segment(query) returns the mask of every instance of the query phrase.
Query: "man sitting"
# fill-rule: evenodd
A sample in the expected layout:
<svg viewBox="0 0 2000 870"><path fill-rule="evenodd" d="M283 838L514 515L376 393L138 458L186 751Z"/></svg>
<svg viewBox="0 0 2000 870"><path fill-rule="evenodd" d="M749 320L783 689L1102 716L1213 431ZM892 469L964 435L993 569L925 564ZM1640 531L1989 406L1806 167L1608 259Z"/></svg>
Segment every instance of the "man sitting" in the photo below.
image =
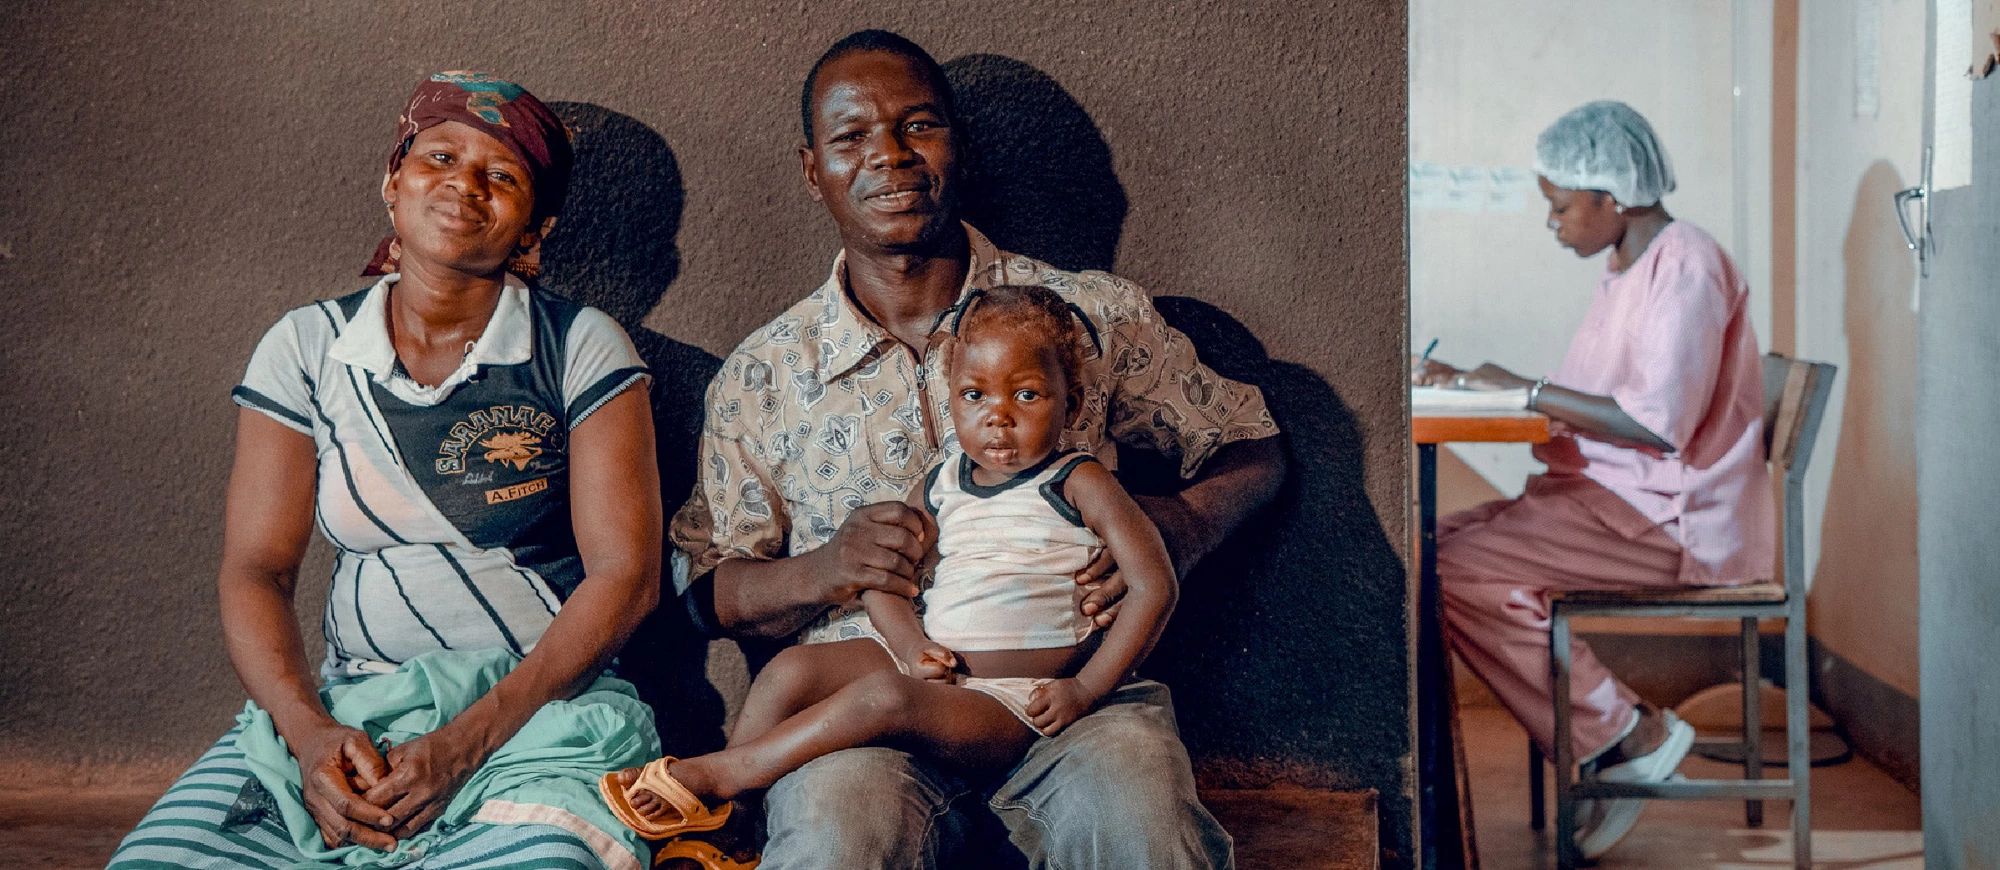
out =
<svg viewBox="0 0 2000 870"><path fill-rule="evenodd" d="M843 240L829 277L817 291L742 341L709 388L698 491L672 524L675 543L691 556L684 601L698 623L721 635L817 643L870 635L858 597L869 589L914 598L925 520L902 501L955 438L935 336L948 313L973 290L1002 284L1047 286L1079 311L1092 338L1082 370L1083 408L1061 440L1115 468L1119 442L1177 456L1187 487L1176 495L1139 497L1182 575L1276 492L1285 472L1276 428L1257 389L1222 378L1200 362L1187 338L1162 322L1144 290L1105 272L1069 272L999 249L959 218L954 193L960 154L950 88L937 61L904 37L865 30L838 41L817 62L803 87L801 164L809 194L826 207ZM1200 804L1165 686L1144 680L1127 683L1058 736L1038 739L1004 782L977 784L1013 842L1037 867L1231 867L1231 841ZM766 868L935 866L953 845L952 802L975 787L934 762L891 749L859 748L831 753L782 778L767 794ZM1115 620L1123 587L1107 562L1080 574L1082 611L1104 626Z"/></svg>

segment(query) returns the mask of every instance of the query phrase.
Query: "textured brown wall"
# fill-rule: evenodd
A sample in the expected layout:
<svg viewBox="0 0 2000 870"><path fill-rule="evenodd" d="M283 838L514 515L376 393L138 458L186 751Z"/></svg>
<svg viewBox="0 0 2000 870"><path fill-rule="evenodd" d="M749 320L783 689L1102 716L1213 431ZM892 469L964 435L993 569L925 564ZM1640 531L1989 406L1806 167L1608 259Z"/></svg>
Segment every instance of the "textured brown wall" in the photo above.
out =
<svg viewBox="0 0 2000 870"><path fill-rule="evenodd" d="M226 397L258 336L284 309L361 287L355 274L385 226L375 190L397 107L423 73L455 67L498 71L566 108L606 168L586 202L561 281L615 311L695 390L710 359L822 280L835 236L797 180L797 83L830 40L861 26L897 28L947 61L992 141L1028 144L987 158L1035 182L988 196L989 219L1028 252L1115 268L1169 299L1162 308L1211 347L1221 368L1264 383L1290 430L1297 474L1281 507L1225 559L1209 563L1157 667L1175 678L1184 721L1212 782L1278 777L1385 791L1385 845L1407 843L1404 587L1406 425L1403 419L1405 50L1404 5L1350 0L1307 11L1282 0L1227 4L1009 2L632 4L597 1L550 13L537 4L27 4L11 10L0 76L0 353L8 373L1 424L0 763L183 763L223 729L242 696L220 647L212 587L233 415ZM303 609L314 614L328 562L319 550L307 567ZM1298 716L1259 713L1271 705L1303 704ZM1248 729L1223 707L1250 703Z"/></svg>

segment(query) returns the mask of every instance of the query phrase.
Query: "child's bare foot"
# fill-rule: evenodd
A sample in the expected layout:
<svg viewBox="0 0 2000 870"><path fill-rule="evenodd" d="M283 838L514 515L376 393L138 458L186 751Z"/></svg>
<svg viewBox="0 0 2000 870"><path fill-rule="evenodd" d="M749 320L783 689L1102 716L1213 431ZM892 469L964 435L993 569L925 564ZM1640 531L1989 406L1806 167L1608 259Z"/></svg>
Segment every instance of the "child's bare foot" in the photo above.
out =
<svg viewBox="0 0 2000 870"><path fill-rule="evenodd" d="M712 807L724 798L716 786L715 778L708 773L706 766L698 763L696 759L674 761L668 765L668 773L702 801L704 805ZM617 773L619 785L630 793L629 801L632 808L643 816L658 821L666 821L660 816L675 812L674 808L660 796L647 789L631 790L641 773L641 767L631 767Z"/></svg>
<svg viewBox="0 0 2000 870"><path fill-rule="evenodd" d="M658 797L648 790L630 791L633 785L641 774L641 767L629 767L617 772L617 780L620 788L628 793L628 801L634 810L649 818L656 816L662 804Z"/></svg>

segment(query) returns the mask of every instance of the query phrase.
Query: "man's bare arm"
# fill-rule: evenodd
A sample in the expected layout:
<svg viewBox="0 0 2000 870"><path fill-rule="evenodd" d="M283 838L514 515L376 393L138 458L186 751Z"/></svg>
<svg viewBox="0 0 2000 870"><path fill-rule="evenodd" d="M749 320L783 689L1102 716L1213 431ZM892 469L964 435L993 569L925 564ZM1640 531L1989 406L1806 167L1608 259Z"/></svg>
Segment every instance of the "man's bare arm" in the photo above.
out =
<svg viewBox="0 0 2000 870"><path fill-rule="evenodd" d="M1157 527L1165 542L1177 575L1184 576L1241 524L1275 497L1286 476L1287 463L1280 437L1274 436L1254 440L1233 442L1218 449L1203 465L1195 481L1178 493L1167 495L1138 495L1132 496ZM1085 596L1081 605L1083 612L1094 617L1099 626L1109 626L1116 617L1126 586L1114 571L1116 566L1109 558L1101 558L1079 576L1079 583L1099 585Z"/></svg>
<svg viewBox="0 0 2000 870"><path fill-rule="evenodd" d="M930 542L936 539L935 525L926 514L901 503L887 502L857 508L825 545L802 555L771 560L731 559L723 561L709 577L696 580L696 587L707 583L719 631L730 636L777 638L792 636L828 609L852 602L865 590L875 589L909 599L918 594L917 569ZM705 591L691 587L689 594L700 596Z"/></svg>
<svg viewBox="0 0 2000 870"><path fill-rule="evenodd" d="M1199 474L1188 487L1172 495L1142 497L1137 499L1162 532L1178 574L1185 575L1201 558L1205 557L1250 516L1274 498L1286 474L1286 459L1278 436L1238 442L1223 446L1203 464Z"/></svg>

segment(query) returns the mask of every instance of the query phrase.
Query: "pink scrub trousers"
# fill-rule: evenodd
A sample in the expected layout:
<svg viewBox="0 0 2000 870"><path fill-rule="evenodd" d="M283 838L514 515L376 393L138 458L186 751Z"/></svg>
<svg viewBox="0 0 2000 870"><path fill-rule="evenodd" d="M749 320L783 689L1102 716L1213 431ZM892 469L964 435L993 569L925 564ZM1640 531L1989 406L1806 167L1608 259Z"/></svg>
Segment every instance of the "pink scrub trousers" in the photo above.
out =
<svg viewBox="0 0 2000 870"><path fill-rule="evenodd" d="M1670 456L1562 434L1533 450L1550 472L1530 479L1521 498L1491 503L1441 519L1436 542L1446 638L1551 758L1554 754L1547 592L1552 589L1632 589L1739 584L1769 577L1775 548L1775 516L1762 442L1763 389L1760 358L1747 310L1748 286L1714 238L1681 220L1665 227L1627 270L1605 272L1561 366L1549 374L1551 385L1612 398L1631 418L1674 448ZM1607 671L1582 641L1573 641L1572 699L1575 757L1584 762L1622 738L1636 721L1636 695Z"/></svg>
<svg viewBox="0 0 2000 870"><path fill-rule="evenodd" d="M1531 477L1522 497L1488 503L1440 519L1437 540L1444 635L1463 660L1485 682L1549 757L1554 757L1548 592L1553 589L1622 589L1675 587L1681 584L1684 552L1672 534L1671 524L1655 525L1609 490L1583 476ZM1584 762L1623 738L1636 721L1637 695L1609 672L1580 638L1572 645L1572 723L1575 758Z"/></svg>

